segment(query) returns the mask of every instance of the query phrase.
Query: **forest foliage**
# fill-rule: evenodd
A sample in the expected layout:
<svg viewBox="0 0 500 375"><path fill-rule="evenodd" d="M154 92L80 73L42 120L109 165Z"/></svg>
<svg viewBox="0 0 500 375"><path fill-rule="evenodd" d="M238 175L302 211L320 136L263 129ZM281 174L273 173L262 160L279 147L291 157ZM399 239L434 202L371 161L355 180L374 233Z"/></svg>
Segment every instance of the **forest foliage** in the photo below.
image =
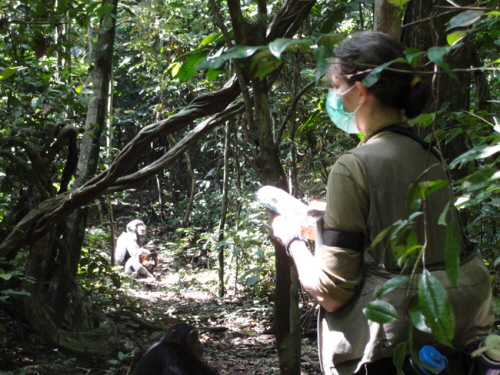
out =
<svg viewBox="0 0 500 375"><path fill-rule="evenodd" d="M275 146L290 191L303 200L324 199L328 170L338 157L357 144L358 138L341 133L328 119L323 108L327 90L322 78L334 46L351 32L374 28L374 1L311 1L310 11L291 36L285 33L269 41L233 27L238 3L249 28L258 25L279 33L280 15L296 1L231 1L123 0L116 8L111 93L100 145L96 176L87 191L103 182L109 185L83 204L88 212L85 237L74 279L84 289L97 284L120 288L122 276L108 264L114 234L132 214L163 230L168 243L189 254L208 256L214 265L220 252L230 255L225 261L226 280L247 294L269 296L275 288L274 246L269 237L268 214L255 200L255 192L266 179L275 184L274 177L266 177L263 138L258 106L254 109L249 98L265 90L271 149ZM86 124L88 107L96 98L91 74L98 67L96 41L104 31L100 22L115 7L109 2L59 0L54 2L0 0L0 135L0 287L0 304L16 306L16 301L26 295L25 284L31 280L25 264L34 250L31 246L49 232L56 243L67 216L81 205L71 202L70 194L76 193L76 163L83 134L98 124ZM437 5L429 17L402 24L403 41L414 24L429 22L443 31L425 51L411 45L405 57L434 88L434 106L412 122L426 138L442 150L454 178L455 202L466 222L466 231L485 259L495 281L500 261L498 250L500 211L498 156L500 149L500 125L498 121L500 9L494 0L486 4ZM440 286L428 277L426 303L436 308L422 312L430 323L432 316L439 318L432 330L444 344L450 341L449 311L435 302L443 298ZM395 254L404 262L422 250L409 239L404 248L397 248L414 215L384 232L392 236ZM407 204L417 216L419 204L440 185L419 180ZM145 137L170 121L203 107L206 100L213 100L213 111L200 112L144 141ZM376 302L366 312L375 320L393 319L391 307ZM123 155L141 141L141 149L129 162L118 163ZM456 55L463 50L475 58L457 69ZM369 87L389 64L373 69L364 82ZM37 222L34 218L48 202L57 208ZM45 261L55 264L63 258L60 246ZM229 202L224 226L220 227L222 201ZM464 99L458 108L456 100L445 93L459 91ZM227 197L223 197L224 171L228 173ZM456 278L457 264L447 267L452 280ZM403 1L396 5L409 13L411 5ZM228 103L209 94L223 92ZM394 281L399 285L409 282L406 275ZM201 127L214 119L220 122L210 128ZM107 182L106 177L114 173L120 179ZM241 93L230 90L238 80ZM224 149L229 149L230 158L224 160ZM453 234L448 245L453 250ZM7 330L0 320L0 331ZM104 252L97 244L106 244ZM215 118L219 112L227 117ZM452 223L450 233L457 230Z"/></svg>

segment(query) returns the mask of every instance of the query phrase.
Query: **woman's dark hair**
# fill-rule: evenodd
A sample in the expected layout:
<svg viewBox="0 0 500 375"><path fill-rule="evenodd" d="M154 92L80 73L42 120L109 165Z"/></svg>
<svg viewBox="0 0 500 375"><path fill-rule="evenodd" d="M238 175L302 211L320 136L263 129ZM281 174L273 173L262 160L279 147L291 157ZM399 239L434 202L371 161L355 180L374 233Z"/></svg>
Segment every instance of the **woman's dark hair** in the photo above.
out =
<svg viewBox="0 0 500 375"><path fill-rule="evenodd" d="M335 49L335 61L331 71L346 78L347 82L352 84L356 81L362 81L370 72L374 68L399 58L405 58L404 52L407 48L396 39L384 33L367 31L353 34ZM397 62L383 70L378 81L367 90L376 96L383 104L405 110L406 118L413 118L419 115L425 108L430 97L431 90L429 86L417 77L413 68L409 63Z"/></svg>

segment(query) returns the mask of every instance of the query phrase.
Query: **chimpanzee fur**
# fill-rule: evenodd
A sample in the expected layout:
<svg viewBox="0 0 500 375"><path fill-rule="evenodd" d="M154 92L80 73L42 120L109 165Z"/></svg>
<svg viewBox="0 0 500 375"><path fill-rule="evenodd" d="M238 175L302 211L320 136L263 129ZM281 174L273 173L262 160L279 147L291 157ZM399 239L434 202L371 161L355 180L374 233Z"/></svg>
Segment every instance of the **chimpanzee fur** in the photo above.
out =
<svg viewBox="0 0 500 375"><path fill-rule="evenodd" d="M140 236L144 235L146 232L146 227L143 221L137 219L128 223L126 227L126 232L123 232L118 238L115 251L115 264L124 266L128 259L136 252L141 248Z"/></svg>
<svg viewBox="0 0 500 375"><path fill-rule="evenodd" d="M178 323L169 328L161 340L152 346L144 355L138 363L134 375L217 375L218 371L203 360L203 344L199 341L198 332L196 328L186 323Z"/></svg>

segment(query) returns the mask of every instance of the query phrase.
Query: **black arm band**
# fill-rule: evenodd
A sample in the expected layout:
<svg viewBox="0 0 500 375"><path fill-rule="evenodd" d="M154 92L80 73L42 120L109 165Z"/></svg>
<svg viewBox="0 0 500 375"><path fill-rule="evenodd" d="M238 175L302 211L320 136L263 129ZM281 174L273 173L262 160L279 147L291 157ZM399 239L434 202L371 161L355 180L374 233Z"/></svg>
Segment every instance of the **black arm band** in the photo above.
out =
<svg viewBox="0 0 500 375"><path fill-rule="evenodd" d="M307 238L304 237L300 235L295 235L291 237L285 242L285 249L288 256L291 256L289 249L290 246L293 241L298 240L303 241L306 245L308 242Z"/></svg>
<svg viewBox="0 0 500 375"><path fill-rule="evenodd" d="M323 232L323 244L327 246L332 246L346 248L355 250L361 252L364 250L364 237L362 233L358 232L353 232L343 231L332 229L325 229Z"/></svg>

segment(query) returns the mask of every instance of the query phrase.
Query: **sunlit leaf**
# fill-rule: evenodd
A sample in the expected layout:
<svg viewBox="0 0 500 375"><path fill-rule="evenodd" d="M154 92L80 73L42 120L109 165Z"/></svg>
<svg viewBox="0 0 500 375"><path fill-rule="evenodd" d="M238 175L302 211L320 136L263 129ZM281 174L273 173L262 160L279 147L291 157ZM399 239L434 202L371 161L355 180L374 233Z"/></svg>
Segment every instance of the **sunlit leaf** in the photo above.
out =
<svg viewBox="0 0 500 375"><path fill-rule="evenodd" d="M0 72L0 80L2 80L8 78L20 70L25 69L25 67L18 66L16 67L9 67L1 71Z"/></svg>
<svg viewBox="0 0 500 375"><path fill-rule="evenodd" d="M409 282L409 278L410 277L402 275L404 276L399 276L389 279L380 289L377 293L377 298L379 298L383 295L399 287L408 283Z"/></svg>
<svg viewBox="0 0 500 375"><path fill-rule="evenodd" d="M446 37L449 45L453 45L461 41L469 32L467 31L456 31L449 34L448 33Z"/></svg>
<svg viewBox="0 0 500 375"><path fill-rule="evenodd" d="M308 50L313 41L306 39L283 39L279 38L269 43L269 50L277 59L281 59L281 54L287 50L299 48Z"/></svg>
<svg viewBox="0 0 500 375"><path fill-rule="evenodd" d="M461 167L465 163L474 160L479 159L486 158L500 152L500 144L492 146L478 146L466 152L458 157L450 163L450 168L455 168L459 163Z"/></svg>
<svg viewBox="0 0 500 375"><path fill-rule="evenodd" d="M366 317L371 320L378 323L383 324L391 322L399 318L399 317L395 309L392 305L385 301L376 300L369 303L363 308L363 312Z"/></svg>
<svg viewBox="0 0 500 375"><path fill-rule="evenodd" d="M432 330L433 334L441 344L452 346L450 342L454 335L455 327L455 318L452 306L446 290L440 281L426 269L424 269L418 287L418 296L420 309L425 317L425 322Z"/></svg>
<svg viewBox="0 0 500 375"><path fill-rule="evenodd" d="M206 57L207 53L206 51L201 51L188 57L186 61L182 64L178 72L177 77L181 82L185 82L198 73L195 68L200 61Z"/></svg>
<svg viewBox="0 0 500 375"><path fill-rule="evenodd" d="M458 278L460 263L460 238L459 227L454 216L447 228L445 247L445 263L447 276L449 281L452 286L456 286L456 283Z"/></svg>
<svg viewBox="0 0 500 375"><path fill-rule="evenodd" d="M217 33L206 36L201 42L200 45L206 45L211 43L218 39L222 36L222 33Z"/></svg>

